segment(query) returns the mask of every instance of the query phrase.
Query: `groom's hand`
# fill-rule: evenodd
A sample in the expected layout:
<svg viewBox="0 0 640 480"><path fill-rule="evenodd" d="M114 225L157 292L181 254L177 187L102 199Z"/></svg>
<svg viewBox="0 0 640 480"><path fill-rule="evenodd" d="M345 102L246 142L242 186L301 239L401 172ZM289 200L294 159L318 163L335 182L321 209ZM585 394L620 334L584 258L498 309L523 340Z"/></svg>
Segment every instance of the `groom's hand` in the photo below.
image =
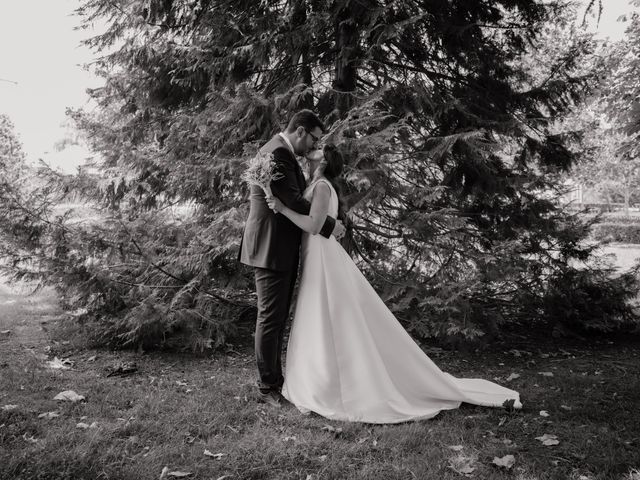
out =
<svg viewBox="0 0 640 480"><path fill-rule="evenodd" d="M341 220L336 220L334 228L332 232L332 234L335 238L339 240L345 235L346 229L344 225Z"/></svg>

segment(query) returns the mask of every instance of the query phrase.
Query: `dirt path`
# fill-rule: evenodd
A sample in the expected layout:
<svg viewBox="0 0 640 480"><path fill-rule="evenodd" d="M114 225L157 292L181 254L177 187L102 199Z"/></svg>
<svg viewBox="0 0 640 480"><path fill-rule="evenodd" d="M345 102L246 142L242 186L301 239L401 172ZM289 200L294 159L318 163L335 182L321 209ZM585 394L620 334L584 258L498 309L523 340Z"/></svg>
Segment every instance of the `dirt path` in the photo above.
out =
<svg viewBox="0 0 640 480"><path fill-rule="evenodd" d="M15 367L16 363L23 364L30 361L30 356L41 359L46 358L50 340L46 332L48 323L54 321L60 314L60 309L57 304L55 292L51 289L44 289L34 294L31 289L24 285L9 286L6 278L0 278L0 366L6 367L9 362ZM24 355L25 351L30 355Z"/></svg>

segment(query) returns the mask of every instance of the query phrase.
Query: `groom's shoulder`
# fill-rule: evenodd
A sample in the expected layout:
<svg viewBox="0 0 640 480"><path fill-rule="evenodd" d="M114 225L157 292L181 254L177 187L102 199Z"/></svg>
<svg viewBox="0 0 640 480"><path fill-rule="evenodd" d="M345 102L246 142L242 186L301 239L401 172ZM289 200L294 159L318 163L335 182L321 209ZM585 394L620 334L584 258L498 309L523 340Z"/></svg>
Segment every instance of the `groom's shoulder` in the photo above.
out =
<svg viewBox="0 0 640 480"><path fill-rule="evenodd" d="M276 135L259 150L263 153L273 153L278 159L295 161L295 157L279 135Z"/></svg>

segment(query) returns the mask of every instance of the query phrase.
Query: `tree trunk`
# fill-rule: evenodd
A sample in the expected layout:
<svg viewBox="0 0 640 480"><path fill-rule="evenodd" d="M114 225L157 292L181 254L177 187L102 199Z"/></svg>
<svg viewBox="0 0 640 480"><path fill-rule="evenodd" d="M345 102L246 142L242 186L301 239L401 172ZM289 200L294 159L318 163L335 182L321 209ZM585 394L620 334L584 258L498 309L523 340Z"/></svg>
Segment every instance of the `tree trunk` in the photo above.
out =
<svg viewBox="0 0 640 480"><path fill-rule="evenodd" d="M300 69L299 83L303 84L310 88L312 87L312 77L311 66L309 62L309 44L305 43L301 48L301 53L292 58L294 68ZM302 25L307 21L307 0L295 0L293 8L292 21L292 29ZM313 95L310 93L306 93L300 96L298 103L300 109L304 108L313 109Z"/></svg>
<svg viewBox="0 0 640 480"><path fill-rule="evenodd" d="M630 191L629 184L625 181L624 188L624 203L625 215L629 217L629 209Z"/></svg>
<svg viewBox="0 0 640 480"><path fill-rule="evenodd" d="M356 89L357 83L357 64L360 34L357 18L358 12L350 3L346 3L340 10L336 16L335 25L336 58L335 63L334 80L332 84L333 90L327 93L321 100L319 107L321 115L326 116L332 114L328 120L336 120L332 117L342 118L354 103L353 93Z"/></svg>

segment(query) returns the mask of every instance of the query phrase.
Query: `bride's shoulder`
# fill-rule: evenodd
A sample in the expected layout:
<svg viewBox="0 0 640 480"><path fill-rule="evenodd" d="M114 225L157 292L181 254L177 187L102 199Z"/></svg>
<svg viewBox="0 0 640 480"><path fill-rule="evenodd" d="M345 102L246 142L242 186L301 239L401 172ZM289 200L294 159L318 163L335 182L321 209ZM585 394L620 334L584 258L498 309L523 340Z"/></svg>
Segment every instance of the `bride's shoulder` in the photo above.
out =
<svg viewBox="0 0 640 480"><path fill-rule="evenodd" d="M333 188L331 184L328 179L324 178L320 178L320 179L315 180L311 186L310 185L310 189L314 190L321 189L329 192L330 194L333 190Z"/></svg>

